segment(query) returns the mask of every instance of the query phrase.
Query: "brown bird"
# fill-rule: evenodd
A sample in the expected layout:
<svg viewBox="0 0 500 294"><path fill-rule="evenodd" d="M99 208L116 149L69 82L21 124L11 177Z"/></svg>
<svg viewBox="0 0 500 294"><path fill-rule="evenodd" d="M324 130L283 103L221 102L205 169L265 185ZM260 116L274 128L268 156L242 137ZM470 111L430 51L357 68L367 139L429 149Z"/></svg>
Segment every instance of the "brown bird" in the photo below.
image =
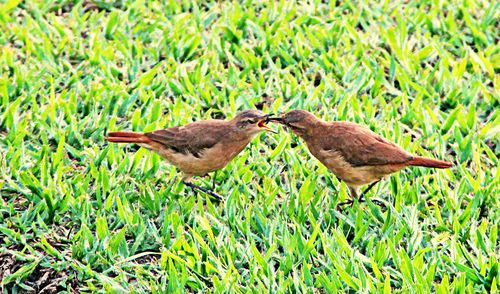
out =
<svg viewBox="0 0 500 294"><path fill-rule="evenodd" d="M450 162L413 155L398 146L361 125L354 123L341 121L335 122L326 122L303 110L294 110L276 118L269 117L267 121L277 121L285 125L305 141L311 153L341 180L345 182L350 190L351 197L362 202L365 194L378 182L386 176L408 166L419 166L437 168L448 168L454 166ZM364 185L369 185L367 189L358 197L358 188ZM352 204L354 200L353 199L338 205Z"/></svg>
<svg viewBox="0 0 500 294"><path fill-rule="evenodd" d="M109 142L124 143L134 143L158 153L162 157L175 166L182 172L182 179L185 184L193 189L199 190L219 199L222 198L212 191L191 183L191 177L196 176L202 176L225 167L234 157L242 151L245 147L260 131L272 131L266 124L267 115L257 110L244 110L230 120L208 120L195 122L180 126L145 133L128 131L110 132L105 140Z"/></svg>

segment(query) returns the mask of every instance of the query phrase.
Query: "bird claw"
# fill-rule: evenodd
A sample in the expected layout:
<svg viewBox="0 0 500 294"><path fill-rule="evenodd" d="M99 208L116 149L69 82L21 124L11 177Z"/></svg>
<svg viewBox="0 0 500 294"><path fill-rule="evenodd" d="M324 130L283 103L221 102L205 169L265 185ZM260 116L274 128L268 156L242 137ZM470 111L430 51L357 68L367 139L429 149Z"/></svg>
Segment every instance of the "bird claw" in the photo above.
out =
<svg viewBox="0 0 500 294"><path fill-rule="evenodd" d="M184 182L184 184L194 190L196 190L204 193L219 201L221 201L223 200L222 196L221 196L214 192L210 190L196 185L190 182Z"/></svg>
<svg viewBox="0 0 500 294"><path fill-rule="evenodd" d="M348 205L350 205L352 207L354 203L354 201L355 200L351 199L350 200L343 202L337 204L337 210L340 211L341 211L343 206Z"/></svg>
<svg viewBox="0 0 500 294"><path fill-rule="evenodd" d="M337 209L340 210L341 210L342 206L349 205L352 207L356 201L357 200L351 199L350 200L343 202L337 204ZM387 207L386 204L379 200L375 199L370 199L371 202L379 206L383 207ZM361 203L366 202L365 198L362 196L357 199L358 204L359 203Z"/></svg>

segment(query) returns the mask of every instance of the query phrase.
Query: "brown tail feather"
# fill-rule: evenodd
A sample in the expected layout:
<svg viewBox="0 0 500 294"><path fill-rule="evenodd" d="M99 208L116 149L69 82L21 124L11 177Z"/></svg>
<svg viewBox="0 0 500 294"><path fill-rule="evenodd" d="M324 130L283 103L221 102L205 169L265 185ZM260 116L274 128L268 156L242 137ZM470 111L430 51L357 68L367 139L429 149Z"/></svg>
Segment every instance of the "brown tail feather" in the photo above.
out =
<svg viewBox="0 0 500 294"><path fill-rule="evenodd" d="M125 131L121 131L119 132L110 132L106 138L105 136L105 140L109 142L122 143L149 143L150 139L144 136L143 133L137 132Z"/></svg>
<svg viewBox="0 0 500 294"><path fill-rule="evenodd" d="M441 160L428 158L417 156L416 155L413 159L408 162L409 165L414 166L419 166L437 168L449 168L453 166L453 164L449 162Z"/></svg>
<svg viewBox="0 0 500 294"><path fill-rule="evenodd" d="M116 132L110 132L108 133L108 137L130 137L134 138L143 136L143 133L139 132L127 131L120 131Z"/></svg>

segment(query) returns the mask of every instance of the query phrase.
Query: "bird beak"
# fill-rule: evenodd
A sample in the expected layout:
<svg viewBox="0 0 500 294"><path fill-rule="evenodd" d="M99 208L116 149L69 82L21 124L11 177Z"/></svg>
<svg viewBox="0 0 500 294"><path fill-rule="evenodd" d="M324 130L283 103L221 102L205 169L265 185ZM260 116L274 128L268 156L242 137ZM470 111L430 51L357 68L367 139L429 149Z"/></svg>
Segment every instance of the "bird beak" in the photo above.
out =
<svg viewBox="0 0 500 294"><path fill-rule="evenodd" d="M283 124L284 124L284 122L283 118L279 116L281 114L277 114L279 115L275 117L273 117L270 115L268 115L265 122L267 123L268 122L272 121L277 122Z"/></svg>
<svg viewBox="0 0 500 294"><path fill-rule="evenodd" d="M283 123L283 119L280 117L268 117L266 120L266 122L273 121L280 122L278 123Z"/></svg>
<svg viewBox="0 0 500 294"><path fill-rule="evenodd" d="M264 119L262 119L258 121L257 126L260 128L265 130L266 131L267 131L277 134L277 132L273 130L268 126L265 124L268 122L268 118L267 117Z"/></svg>
<svg viewBox="0 0 500 294"><path fill-rule="evenodd" d="M266 123L271 122L269 121L274 121L282 124L283 122L283 118L280 116L283 114L279 113L278 114L278 115L274 117L272 116L274 115L270 114L266 117Z"/></svg>

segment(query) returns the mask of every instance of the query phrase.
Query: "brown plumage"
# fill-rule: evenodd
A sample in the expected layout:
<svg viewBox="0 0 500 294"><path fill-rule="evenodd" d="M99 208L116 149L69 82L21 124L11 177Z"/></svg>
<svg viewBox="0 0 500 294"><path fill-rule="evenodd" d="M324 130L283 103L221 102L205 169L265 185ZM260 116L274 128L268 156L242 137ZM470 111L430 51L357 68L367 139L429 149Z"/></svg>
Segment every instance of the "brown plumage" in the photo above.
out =
<svg viewBox="0 0 500 294"><path fill-rule="evenodd" d="M179 169L183 174L182 178L185 184L191 187L207 193L215 197L221 197L211 191L195 185L190 182L193 176L201 176L223 168L238 154L242 151L245 147L259 132L272 130L264 123L268 116L259 110L246 110L241 112L231 120L208 120L195 122L185 125L146 133L125 131L110 132L105 139L109 142L124 143L135 143L157 153Z"/></svg>
<svg viewBox="0 0 500 294"><path fill-rule="evenodd" d="M310 113L302 110L293 110L278 118L269 118L269 120L275 120L287 126L297 135L305 141L311 153L341 180L345 182L350 189L351 197L358 198L358 190L360 186L371 184L361 196L360 200L367 191L376 183L386 176L408 166L420 166L438 168L448 168L454 165L445 161L412 155L400 147L359 124L341 121L335 122L326 122L319 119Z"/></svg>

